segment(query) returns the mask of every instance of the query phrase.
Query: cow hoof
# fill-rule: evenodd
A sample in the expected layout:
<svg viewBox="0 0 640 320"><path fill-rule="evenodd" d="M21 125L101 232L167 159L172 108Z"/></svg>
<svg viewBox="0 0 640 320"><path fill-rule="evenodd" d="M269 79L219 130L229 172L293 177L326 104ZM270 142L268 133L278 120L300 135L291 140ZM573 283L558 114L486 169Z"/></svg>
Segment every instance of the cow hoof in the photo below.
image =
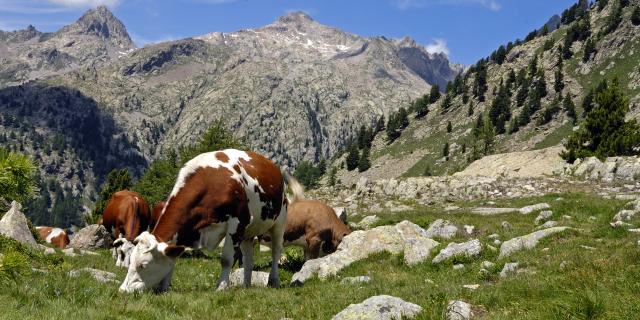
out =
<svg viewBox="0 0 640 320"><path fill-rule="evenodd" d="M219 283L216 288L216 291L224 291L228 289L229 287L228 283L227 281L223 281Z"/></svg>

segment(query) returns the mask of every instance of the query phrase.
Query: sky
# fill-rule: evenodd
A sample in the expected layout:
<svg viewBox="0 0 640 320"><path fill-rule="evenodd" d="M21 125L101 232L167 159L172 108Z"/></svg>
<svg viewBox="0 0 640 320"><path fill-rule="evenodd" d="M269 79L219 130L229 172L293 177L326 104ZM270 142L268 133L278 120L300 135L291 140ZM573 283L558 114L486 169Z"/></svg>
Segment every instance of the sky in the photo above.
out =
<svg viewBox="0 0 640 320"><path fill-rule="evenodd" d="M559 14L577 0L537 0L533 1L515 0L318 0L314 1L282 0L0 0L0 30L22 29L31 24L41 31L54 31L77 20L88 8L106 4L124 24L137 46L143 46L150 43L185 38L215 31L230 32L242 29L261 27L292 11L303 11L320 23L362 36L384 36L388 38L400 38L409 36L432 52L444 52L454 63L472 64L481 58L487 56L500 45L524 37L532 30L540 27L554 14Z"/></svg>

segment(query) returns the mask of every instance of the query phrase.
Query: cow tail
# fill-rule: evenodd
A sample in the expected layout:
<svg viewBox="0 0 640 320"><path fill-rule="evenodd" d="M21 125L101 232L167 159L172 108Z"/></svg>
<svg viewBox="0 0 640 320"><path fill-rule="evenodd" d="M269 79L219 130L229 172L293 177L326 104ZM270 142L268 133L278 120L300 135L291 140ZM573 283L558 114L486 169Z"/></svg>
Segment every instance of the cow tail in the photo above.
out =
<svg viewBox="0 0 640 320"><path fill-rule="evenodd" d="M292 203L296 201L301 200L304 198L304 188L300 182L292 176L289 172L285 171L284 174L285 180L289 187L290 187L293 194L291 198L288 198L289 202Z"/></svg>

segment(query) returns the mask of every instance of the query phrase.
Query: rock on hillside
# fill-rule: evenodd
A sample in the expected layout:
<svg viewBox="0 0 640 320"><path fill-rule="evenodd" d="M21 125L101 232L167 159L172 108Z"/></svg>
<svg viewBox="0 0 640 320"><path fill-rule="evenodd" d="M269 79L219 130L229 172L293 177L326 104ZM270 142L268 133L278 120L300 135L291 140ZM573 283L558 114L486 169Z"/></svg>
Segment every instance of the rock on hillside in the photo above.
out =
<svg viewBox="0 0 640 320"><path fill-rule="evenodd" d="M12 201L10 210L4 215L0 221L0 234L16 240L21 243L27 245L34 247L37 246L36 240L29 229L27 217L21 212L22 207L17 201Z"/></svg>
<svg viewBox="0 0 640 320"><path fill-rule="evenodd" d="M563 172L566 162L560 157L559 153L563 151L564 147L552 147L547 149L506 153L487 156L473 162L464 170L453 175L458 176L481 176L496 177L519 178L535 178L545 176L551 176Z"/></svg>
<svg viewBox="0 0 640 320"><path fill-rule="evenodd" d="M339 313L334 316L332 320L370 319L384 320L401 319L411 319L418 315L422 310L422 307L412 303L407 302L399 298L385 295L371 297L358 304L352 304Z"/></svg>

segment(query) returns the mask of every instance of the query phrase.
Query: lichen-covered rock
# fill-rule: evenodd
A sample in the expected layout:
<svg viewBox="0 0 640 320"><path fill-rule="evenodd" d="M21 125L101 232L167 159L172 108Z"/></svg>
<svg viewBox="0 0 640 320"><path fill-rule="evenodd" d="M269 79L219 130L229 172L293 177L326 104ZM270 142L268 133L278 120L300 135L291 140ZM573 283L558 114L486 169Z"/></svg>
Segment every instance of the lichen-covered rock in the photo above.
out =
<svg viewBox="0 0 640 320"><path fill-rule="evenodd" d="M551 211L541 211L537 217L535 219L534 223L537 225L549 219L553 216L553 212Z"/></svg>
<svg viewBox="0 0 640 320"><path fill-rule="evenodd" d="M341 280L341 283L344 284L350 284L369 283L371 280L372 279L368 276L359 276L355 277L346 277Z"/></svg>
<svg viewBox="0 0 640 320"><path fill-rule="evenodd" d="M458 300L453 300L448 303L445 320L466 320L473 319L477 317L481 316L486 312L483 308L472 305L464 301Z"/></svg>
<svg viewBox="0 0 640 320"><path fill-rule="evenodd" d="M430 224L426 231L426 236L429 238L436 238L449 239L455 236L458 231L458 228L447 220L439 219Z"/></svg>
<svg viewBox="0 0 640 320"><path fill-rule="evenodd" d="M33 247L37 247L37 243L28 226L28 220L25 215L21 212L22 206L17 201L13 201L9 210L2 218L0 221L0 234L13 239L23 244Z"/></svg>
<svg viewBox="0 0 640 320"><path fill-rule="evenodd" d="M561 232L571 228L565 227L553 227L546 229L540 230L529 234L511 239L502 243L500 250L499 258L502 258L521 250L527 249L531 249L535 247L541 239L553 234Z"/></svg>
<svg viewBox="0 0 640 320"><path fill-rule="evenodd" d="M380 220L378 216L377 215L373 215L371 216L367 216L363 218L360 222L353 224L354 227L366 230L371 228L371 226L378 222Z"/></svg>
<svg viewBox="0 0 640 320"><path fill-rule="evenodd" d="M536 204L528 206L523 207L518 210L521 214L529 214L533 212L550 208L550 205L546 203L538 203L540 204Z"/></svg>
<svg viewBox="0 0 640 320"><path fill-rule="evenodd" d="M358 304L352 304L336 315L331 319L336 320L354 320L358 319L363 320L392 320L411 319L418 315L422 310L422 307L412 303L408 302L396 297L385 295L371 297Z"/></svg>
<svg viewBox="0 0 640 320"><path fill-rule="evenodd" d="M266 287L268 284L269 273L260 271L253 271L252 274L251 285L258 287ZM230 287L237 287L244 286L244 268L238 268L231 273L230 278Z"/></svg>
<svg viewBox="0 0 640 320"><path fill-rule="evenodd" d="M514 263L506 263L503 267L503 268L499 274L501 278L506 278L508 275L516 272L519 265L520 264L516 262Z"/></svg>
<svg viewBox="0 0 640 320"><path fill-rule="evenodd" d="M481 243L478 239L474 239L463 243L451 243L445 248L440 251L437 256L433 259L433 263L440 263L454 257L463 255L469 257L473 257L477 256L481 253L482 249Z"/></svg>
<svg viewBox="0 0 640 320"><path fill-rule="evenodd" d="M329 276L334 275L347 266L356 261L364 259L374 253L385 251L395 254L404 253L405 264L411 265L421 262L428 258L432 249L440 243L426 237L426 231L418 226L408 221L403 221L394 226L381 226L368 230L357 230L344 237L336 252L320 258L306 261L301 270L294 274L292 278L292 283L301 284L317 274L319 278L323 279Z"/></svg>
<svg viewBox="0 0 640 320"><path fill-rule="evenodd" d="M117 282L116 278L116 274L109 272L97 269L91 268L84 268L80 269L75 269L68 272L69 277L79 277L81 273L89 273L93 278L102 283Z"/></svg>
<svg viewBox="0 0 640 320"><path fill-rule="evenodd" d="M112 241L112 237L111 236L104 226L95 224L94 225L90 225L80 230L74 237L70 242L69 247L79 249L89 250L93 250L101 248L107 248L111 245Z"/></svg>

